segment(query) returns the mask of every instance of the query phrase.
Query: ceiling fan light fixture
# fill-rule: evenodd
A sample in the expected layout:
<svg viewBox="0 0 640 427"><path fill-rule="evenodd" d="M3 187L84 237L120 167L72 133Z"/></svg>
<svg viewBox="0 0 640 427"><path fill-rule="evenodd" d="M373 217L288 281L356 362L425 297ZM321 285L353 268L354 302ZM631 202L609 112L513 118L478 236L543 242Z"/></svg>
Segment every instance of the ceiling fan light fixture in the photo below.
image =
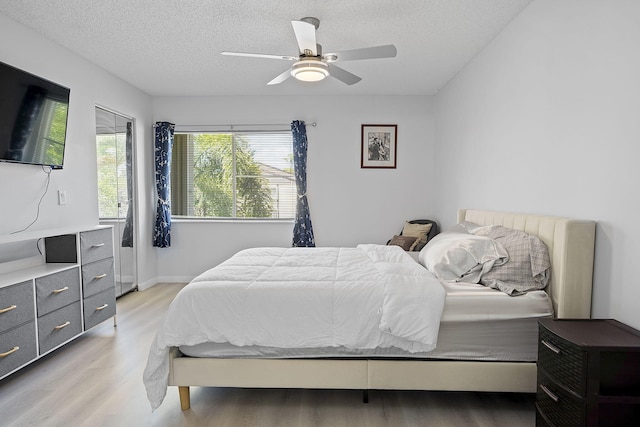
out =
<svg viewBox="0 0 640 427"><path fill-rule="evenodd" d="M306 82L314 82L322 80L329 75L328 65L318 60L301 60L294 64L291 69L291 75L298 80Z"/></svg>

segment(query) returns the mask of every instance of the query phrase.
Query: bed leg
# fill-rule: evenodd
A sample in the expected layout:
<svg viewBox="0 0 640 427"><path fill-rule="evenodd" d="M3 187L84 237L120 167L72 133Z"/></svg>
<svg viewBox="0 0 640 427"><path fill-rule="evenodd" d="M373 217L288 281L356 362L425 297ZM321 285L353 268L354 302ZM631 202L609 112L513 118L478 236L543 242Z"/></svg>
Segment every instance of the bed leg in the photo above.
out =
<svg viewBox="0 0 640 427"><path fill-rule="evenodd" d="M367 390L363 390L363 403L367 404L368 402L369 404L369 391Z"/></svg>
<svg viewBox="0 0 640 427"><path fill-rule="evenodd" d="M179 391L179 395L181 407L182 410L188 410L190 407L190 391L188 386L180 386L178 387Z"/></svg>

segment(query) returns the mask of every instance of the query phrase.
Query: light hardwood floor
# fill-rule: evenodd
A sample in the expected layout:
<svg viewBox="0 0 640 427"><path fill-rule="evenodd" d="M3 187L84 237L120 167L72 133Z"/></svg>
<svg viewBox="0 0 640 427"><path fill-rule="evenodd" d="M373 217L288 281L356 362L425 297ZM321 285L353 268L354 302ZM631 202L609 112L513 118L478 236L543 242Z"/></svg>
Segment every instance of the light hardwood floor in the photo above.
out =
<svg viewBox="0 0 640 427"><path fill-rule="evenodd" d="M171 300L185 284L159 284L146 291L130 293L118 299L117 328L110 319L99 325L83 336L0 382L0 425L7 426L269 426L279 427L292 426L447 426L503 426L514 427L535 425L534 396L530 394L398 391L371 391L369 404L363 404L361 391L203 388L191 387L191 410L181 411L176 387L169 387L166 399L158 410L151 412L142 382L142 375L149 347L158 323Z"/></svg>

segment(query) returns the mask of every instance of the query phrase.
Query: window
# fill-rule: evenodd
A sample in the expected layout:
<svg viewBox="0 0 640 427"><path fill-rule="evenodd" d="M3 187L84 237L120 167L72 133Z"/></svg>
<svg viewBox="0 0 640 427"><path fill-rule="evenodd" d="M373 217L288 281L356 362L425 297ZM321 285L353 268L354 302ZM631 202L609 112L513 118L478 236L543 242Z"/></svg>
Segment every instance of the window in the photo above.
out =
<svg viewBox="0 0 640 427"><path fill-rule="evenodd" d="M275 132L175 133L173 142L171 180L171 202L172 216L208 218L295 218L296 190L293 168L292 132Z"/></svg>

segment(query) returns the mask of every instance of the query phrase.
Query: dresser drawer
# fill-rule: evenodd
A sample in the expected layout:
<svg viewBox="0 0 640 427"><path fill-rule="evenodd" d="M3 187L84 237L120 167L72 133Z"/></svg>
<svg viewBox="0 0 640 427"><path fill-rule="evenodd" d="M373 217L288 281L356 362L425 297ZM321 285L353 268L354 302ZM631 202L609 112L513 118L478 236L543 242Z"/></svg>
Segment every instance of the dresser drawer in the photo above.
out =
<svg viewBox="0 0 640 427"><path fill-rule="evenodd" d="M113 257L83 265L82 268L82 276L83 296L86 297L97 294L110 288L115 289L114 264L114 260Z"/></svg>
<svg viewBox="0 0 640 427"><path fill-rule="evenodd" d="M586 403L584 399L577 398L556 384L543 374L539 372L538 377L538 386L536 394L536 408L552 425L563 426L583 426L585 422Z"/></svg>
<svg viewBox="0 0 640 427"><path fill-rule="evenodd" d="M113 257L113 247L112 228L104 228L80 233L80 240L82 264L86 264L110 257Z"/></svg>
<svg viewBox="0 0 640 427"><path fill-rule="evenodd" d="M48 351L79 334L82 332L82 323L80 302L78 301L44 316L38 319L38 329L40 349L40 355Z"/></svg>
<svg viewBox="0 0 640 427"><path fill-rule="evenodd" d="M45 276L36 278L36 301L38 316L42 316L64 306L80 299L80 278L78 268L74 268Z"/></svg>
<svg viewBox="0 0 640 427"><path fill-rule="evenodd" d="M8 330L14 327L34 319L34 294L32 281L27 281L18 284L0 288L0 333ZM0 348L0 353L4 352Z"/></svg>
<svg viewBox="0 0 640 427"><path fill-rule="evenodd" d="M37 356L35 323L33 320L28 323L0 334L0 378L17 368L36 358Z"/></svg>
<svg viewBox="0 0 640 427"><path fill-rule="evenodd" d="M116 306L115 289L112 288L105 291L85 299L83 303L84 307L84 319L85 331L108 319L116 314Z"/></svg>
<svg viewBox="0 0 640 427"><path fill-rule="evenodd" d="M539 330L538 357L537 366L555 381L563 385L575 393L579 396L585 397L586 393L587 367L587 353L575 345L562 339L541 326Z"/></svg>

